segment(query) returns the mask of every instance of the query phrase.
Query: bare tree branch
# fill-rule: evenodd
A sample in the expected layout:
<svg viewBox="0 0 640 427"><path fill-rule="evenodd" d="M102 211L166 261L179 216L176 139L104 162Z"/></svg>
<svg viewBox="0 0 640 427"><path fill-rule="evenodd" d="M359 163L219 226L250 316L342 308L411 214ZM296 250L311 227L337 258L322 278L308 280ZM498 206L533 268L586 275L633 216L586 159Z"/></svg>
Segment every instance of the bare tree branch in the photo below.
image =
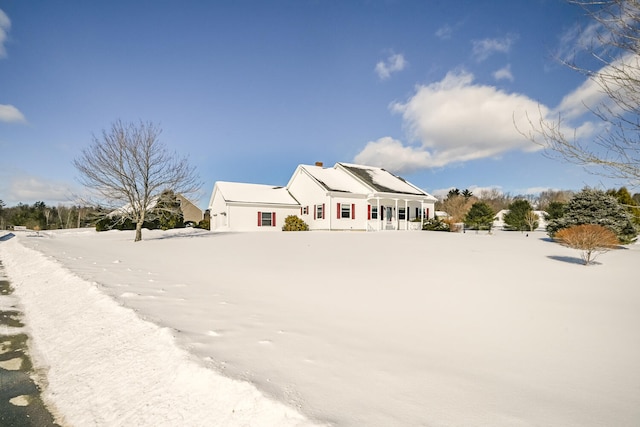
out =
<svg viewBox="0 0 640 427"><path fill-rule="evenodd" d="M97 193L100 198L112 206L119 206L121 216L130 218L136 225L136 242L142 239L141 229L147 213L163 192L168 190L178 194L188 195L197 192L201 185L194 168L189 164L188 160L168 151L166 146L158 140L162 130L151 122L125 123L119 120L112 124L109 130L103 130L100 138L93 136L92 144L83 150L81 154L73 163L80 174L80 182Z"/></svg>
<svg viewBox="0 0 640 427"><path fill-rule="evenodd" d="M579 128L571 129L567 121L567 114L559 113L556 119L545 117L540 110L537 120L528 116L529 131L519 131L529 139L545 147L552 157L559 157L572 163L584 166L596 166L596 173L623 181L634 188L640 185L640 0L568 0L573 4L579 5L591 19L589 52L600 68L595 70L586 66L580 66L573 60L561 60L566 66L585 75L595 83L606 99L598 105L584 105L602 126L591 140L585 140Z"/></svg>

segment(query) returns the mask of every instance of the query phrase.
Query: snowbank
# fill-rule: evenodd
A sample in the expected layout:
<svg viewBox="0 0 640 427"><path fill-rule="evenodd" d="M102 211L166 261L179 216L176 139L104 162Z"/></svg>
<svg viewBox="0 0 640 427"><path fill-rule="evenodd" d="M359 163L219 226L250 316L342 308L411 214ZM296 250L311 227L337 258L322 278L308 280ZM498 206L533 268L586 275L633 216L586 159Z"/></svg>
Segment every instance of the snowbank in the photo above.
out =
<svg viewBox="0 0 640 427"><path fill-rule="evenodd" d="M96 285L81 279L44 255L22 246L14 239L0 247L0 257L25 309L28 329L32 332L36 364L45 368L48 385L44 396L63 423L75 426L222 426L235 425L258 426L299 426L311 424L293 410L266 398L249 383L231 380L194 362L189 354L176 346L171 331L140 319L133 310L121 306L97 289Z"/></svg>
<svg viewBox="0 0 640 427"><path fill-rule="evenodd" d="M75 230L31 238L23 236L0 244L0 256L23 304L36 348L36 363L48 369L48 396L71 425L302 425L312 420L339 426L461 425L632 426L640 421L640 289L634 269L640 259L639 244L601 256L601 265L586 267L576 264L578 253L547 241L543 233L462 234L425 232L351 233L320 232L220 234L196 231L144 232L145 241L134 244L130 232L99 233Z"/></svg>

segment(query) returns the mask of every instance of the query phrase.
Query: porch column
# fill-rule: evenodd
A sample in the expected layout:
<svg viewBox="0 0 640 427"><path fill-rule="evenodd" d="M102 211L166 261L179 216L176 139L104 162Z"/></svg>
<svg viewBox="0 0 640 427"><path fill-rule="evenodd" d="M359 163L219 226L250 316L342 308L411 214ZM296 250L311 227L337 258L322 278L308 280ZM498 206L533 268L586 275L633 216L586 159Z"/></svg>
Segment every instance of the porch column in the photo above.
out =
<svg viewBox="0 0 640 427"><path fill-rule="evenodd" d="M377 202L377 216L376 220L377 224L377 230L380 231L381 231L382 227L382 222L381 218L382 214L380 208L380 198L378 197L376 198Z"/></svg>
<svg viewBox="0 0 640 427"><path fill-rule="evenodd" d="M399 229L399 223L398 206L398 199L395 199L395 218L396 226L395 230L398 231Z"/></svg>
<svg viewBox="0 0 640 427"><path fill-rule="evenodd" d="M409 228L409 216L408 205L408 201L409 200L405 199L405 230L406 232Z"/></svg>

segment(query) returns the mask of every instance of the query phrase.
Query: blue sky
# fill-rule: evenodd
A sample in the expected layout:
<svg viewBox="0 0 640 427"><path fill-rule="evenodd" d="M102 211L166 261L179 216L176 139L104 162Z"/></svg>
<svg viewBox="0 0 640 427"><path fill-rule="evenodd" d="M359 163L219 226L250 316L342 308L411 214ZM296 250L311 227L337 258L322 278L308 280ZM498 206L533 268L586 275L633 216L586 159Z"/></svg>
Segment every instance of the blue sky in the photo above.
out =
<svg viewBox="0 0 640 427"><path fill-rule="evenodd" d="M585 103L596 102L599 96L582 76L559 64L558 59L580 49L579 28L589 28L581 9L560 0L430 1L377 0L173 1L111 1L105 2L0 0L0 197L8 206L41 200L50 204L67 203L81 191L72 159L115 120L156 122L163 130L161 139L169 148L189 157L204 183L199 205L205 209L215 180L285 185L298 164L352 162L384 167L436 195L452 187L478 190L494 186L513 195L547 189L580 189L586 185L612 187L618 184L587 173L581 168L544 157L539 147L520 136L513 123L529 115L566 113L582 129L590 129L582 114Z"/></svg>

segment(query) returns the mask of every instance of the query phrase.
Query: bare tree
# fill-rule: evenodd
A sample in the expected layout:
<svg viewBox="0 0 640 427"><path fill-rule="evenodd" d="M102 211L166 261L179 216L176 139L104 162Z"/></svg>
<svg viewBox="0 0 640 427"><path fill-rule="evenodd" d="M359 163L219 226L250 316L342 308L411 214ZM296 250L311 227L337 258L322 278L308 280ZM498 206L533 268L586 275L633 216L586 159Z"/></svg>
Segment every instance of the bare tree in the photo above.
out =
<svg viewBox="0 0 640 427"><path fill-rule="evenodd" d="M494 212L498 212L504 209L506 209L513 200L513 198L507 192L506 194L496 188L492 188L488 189L484 189L479 192L478 199L486 203L491 207Z"/></svg>
<svg viewBox="0 0 640 427"><path fill-rule="evenodd" d="M563 203L567 203L573 196L574 192L570 190L550 190L541 191L538 198L538 210L546 210L548 206L552 203L556 202Z"/></svg>
<svg viewBox="0 0 640 427"><path fill-rule="evenodd" d="M525 225L527 226L529 231L534 231L537 227L539 223L539 219L540 219L538 215L532 211L528 211L525 215L524 220Z"/></svg>
<svg viewBox="0 0 640 427"><path fill-rule="evenodd" d="M541 111L539 120L529 120L530 130L522 133L531 140L549 148L548 152L574 164L598 167L595 173L624 181L635 187L640 185L640 0L567 0L571 3L581 6L593 23L583 35L591 38L587 49L598 68L578 65L575 60L563 60L564 64L585 75L597 85L604 95L605 101L595 106L585 105L602 125L592 142L580 137L580 130L567 126L567 115L560 114L554 119L545 118Z"/></svg>
<svg viewBox="0 0 640 427"><path fill-rule="evenodd" d="M93 190L100 199L110 206L119 206L118 214L130 218L136 225L135 241L142 241L142 227L147 213L165 189L181 194L195 193L201 186L194 168L190 166L186 158L178 157L176 153L171 153L159 139L161 129L151 122L127 123L117 120L108 131L103 130L100 139L94 135L92 144L82 151L82 155L74 160L74 165L79 172L81 183Z"/></svg>
<svg viewBox="0 0 640 427"><path fill-rule="evenodd" d="M447 197L442 202L438 202L437 208L446 212L449 216L449 222L453 223L457 223L461 222L475 201L475 197L466 198L460 194L450 191Z"/></svg>

